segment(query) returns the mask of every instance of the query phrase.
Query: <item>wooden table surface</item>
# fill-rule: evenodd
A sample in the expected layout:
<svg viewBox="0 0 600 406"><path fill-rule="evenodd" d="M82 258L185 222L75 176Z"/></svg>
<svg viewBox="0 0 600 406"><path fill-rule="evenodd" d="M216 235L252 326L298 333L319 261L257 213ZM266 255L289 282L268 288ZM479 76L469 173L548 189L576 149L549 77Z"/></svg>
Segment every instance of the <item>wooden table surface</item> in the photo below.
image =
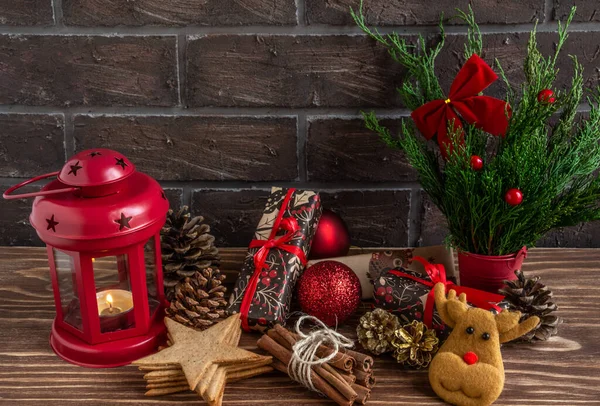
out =
<svg viewBox="0 0 600 406"><path fill-rule="evenodd" d="M54 355L48 343L52 320L55 314L45 250L38 248L0 248L0 405L147 405L204 404L193 392L161 397L149 398L144 396L145 384L141 373L134 366L111 369L87 369L68 364ZM559 334L548 342L535 344L506 344L502 349L506 372L506 385L497 405L600 405L600 293L597 285L599 278L600 249L535 249L530 252L523 269L526 273L540 275L552 289L564 321ZM375 364L376 384L369 405L409 405L442 403L430 388L425 371L402 370L391 357L379 357ZM224 400L225 405L310 405L333 404L295 384L282 374L274 373L227 385ZM229 282L235 280L235 273L245 253L245 249L223 250L223 269L227 270ZM256 335L244 334L240 345L247 349L255 349ZM343 327L342 331L352 335L352 327ZM364 303L361 312L369 308L370 303Z"/></svg>

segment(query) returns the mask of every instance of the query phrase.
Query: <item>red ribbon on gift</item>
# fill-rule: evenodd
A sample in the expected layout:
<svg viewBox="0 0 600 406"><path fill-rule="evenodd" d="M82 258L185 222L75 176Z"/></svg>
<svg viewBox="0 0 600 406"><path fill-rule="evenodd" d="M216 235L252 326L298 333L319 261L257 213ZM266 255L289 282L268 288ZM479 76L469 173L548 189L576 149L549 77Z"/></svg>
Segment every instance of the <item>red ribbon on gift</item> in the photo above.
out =
<svg viewBox="0 0 600 406"><path fill-rule="evenodd" d="M444 266L440 264L432 264L422 257L416 256L413 259L423 264L426 272L431 280L425 280L403 272L391 269L388 273L401 277L407 278L418 282L431 288L428 294L424 311L423 322L428 328L432 328L432 323L435 298L435 294L433 287L440 282L444 284L446 292L450 289L455 290L457 294L465 293L467 297L468 302L479 308L486 310L494 309L499 312L503 310L496 303L504 299L504 295L495 294L467 287L456 285L450 281L446 281L446 274Z"/></svg>
<svg viewBox="0 0 600 406"><path fill-rule="evenodd" d="M448 135L448 124L454 120L454 129L460 129L462 143L462 124L460 118L490 134L497 136L504 136L508 126L508 118L511 114L510 105L505 101L491 97L478 95L499 77L491 69L478 55L473 54L459 71L451 86L449 97L445 99L434 100L414 110L411 115L417 127L426 139L430 140L437 135L437 140L444 158L447 158L448 152L452 151L452 141Z"/></svg>
<svg viewBox="0 0 600 406"><path fill-rule="evenodd" d="M243 331L249 331L248 320L248 314L259 280L260 274L264 268L268 268L266 261L270 250L275 248L284 250L298 257L303 266L307 261L303 250L297 246L288 244L300 230L297 220L293 217L283 218L283 216L288 207L292 197L296 189L288 189L270 234L267 240L259 240L255 239L251 241L249 248L260 248L253 256L255 269L248 283L241 303L240 310ZM286 231L283 235L276 238L279 231Z"/></svg>

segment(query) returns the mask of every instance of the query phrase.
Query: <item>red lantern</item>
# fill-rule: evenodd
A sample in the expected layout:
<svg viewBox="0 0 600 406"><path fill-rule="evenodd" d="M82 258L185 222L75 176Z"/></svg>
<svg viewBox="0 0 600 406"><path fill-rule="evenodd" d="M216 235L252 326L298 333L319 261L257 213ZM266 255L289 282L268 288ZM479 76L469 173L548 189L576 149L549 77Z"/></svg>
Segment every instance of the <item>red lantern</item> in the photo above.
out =
<svg viewBox="0 0 600 406"><path fill-rule="evenodd" d="M78 365L92 367L113 367L127 364L154 351L165 336L163 317L165 303L160 250L160 230L165 221L169 204L160 185L152 178L135 170L134 165L120 153L105 148L80 152L69 160L61 171L39 176L12 187L3 194L6 199L35 197L30 221L41 239L46 243L57 315L53 323L50 341L52 348L61 358ZM51 181L38 192L16 195L10 194L25 185L56 175L56 180Z"/></svg>

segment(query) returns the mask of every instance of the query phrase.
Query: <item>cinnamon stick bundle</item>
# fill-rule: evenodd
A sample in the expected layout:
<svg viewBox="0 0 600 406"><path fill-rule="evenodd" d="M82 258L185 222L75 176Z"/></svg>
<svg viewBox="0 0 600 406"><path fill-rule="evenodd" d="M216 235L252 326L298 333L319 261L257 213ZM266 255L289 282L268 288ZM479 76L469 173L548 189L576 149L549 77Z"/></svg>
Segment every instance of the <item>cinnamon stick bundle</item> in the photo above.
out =
<svg viewBox="0 0 600 406"><path fill-rule="evenodd" d="M258 347L266 351L279 360L283 364L276 363L272 364L274 368L289 374L287 368L290 362L292 355L291 351L280 345L268 335L263 335L257 342ZM313 370L311 370L310 373L311 380L316 389L339 405L342 406L351 406L355 399L347 399L335 388Z"/></svg>
<svg viewBox="0 0 600 406"><path fill-rule="evenodd" d="M343 395L346 399L351 400L356 399L357 395L356 391L353 390L350 384L337 373L333 368L326 364L318 365L313 366L313 370ZM296 341L288 330L278 325L275 328L270 330L267 334L286 349L292 351L292 348Z"/></svg>
<svg viewBox="0 0 600 406"><path fill-rule="evenodd" d="M356 362L349 352L342 353L338 352L332 361L318 365L312 366L311 379L316 388L332 400L339 404L350 405L354 402L365 404L370 396L370 390L375 383L372 371L373 361L371 357L352 351L357 354L361 362ZM301 337L280 325L276 325L268 331L266 337L259 340L258 346L268 352L279 360L274 363L272 367L289 375L288 367L293 353L293 347ZM317 358L322 358L334 353L334 350L322 345L315 354ZM340 396L346 400L340 403ZM317 377L315 381L312 377ZM318 387L317 383L323 387Z"/></svg>
<svg viewBox="0 0 600 406"><path fill-rule="evenodd" d="M329 363L337 368L348 372L352 371L355 367L356 362L354 358L347 354L338 351L335 358L331 361ZM335 352L335 350L326 346L322 345L318 349L316 355L321 358L326 357ZM290 332L290 333L295 340L299 340L301 338L298 334ZM276 325L282 328L285 329L279 325Z"/></svg>

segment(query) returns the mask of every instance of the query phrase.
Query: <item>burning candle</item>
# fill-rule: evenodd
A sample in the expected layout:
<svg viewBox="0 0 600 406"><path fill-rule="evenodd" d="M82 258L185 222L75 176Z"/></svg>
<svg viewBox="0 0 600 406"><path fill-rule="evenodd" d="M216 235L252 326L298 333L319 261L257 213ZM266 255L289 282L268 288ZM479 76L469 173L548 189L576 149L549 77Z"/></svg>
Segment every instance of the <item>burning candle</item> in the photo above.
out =
<svg viewBox="0 0 600 406"><path fill-rule="evenodd" d="M122 309L113 305L113 300L112 296L109 292L106 296L106 302L108 303L109 307L102 310L100 314L100 316L110 316L116 314L122 313Z"/></svg>
<svg viewBox="0 0 600 406"><path fill-rule="evenodd" d="M110 289L96 293L97 298L98 312L100 319L102 332L108 332L126 328L129 324L129 318L128 314L133 308L133 301L131 292L119 289Z"/></svg>

